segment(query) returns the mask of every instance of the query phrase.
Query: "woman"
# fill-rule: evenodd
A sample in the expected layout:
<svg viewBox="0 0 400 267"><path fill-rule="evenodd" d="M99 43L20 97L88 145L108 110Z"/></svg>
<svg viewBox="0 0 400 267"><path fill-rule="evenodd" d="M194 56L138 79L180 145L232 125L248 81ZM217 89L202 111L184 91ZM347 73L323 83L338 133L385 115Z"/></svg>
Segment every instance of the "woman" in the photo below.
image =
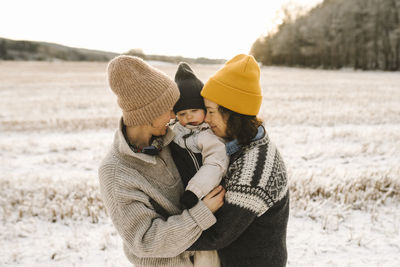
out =
<svg viewBox="0 0 400 267"><path fill-rule="evenodd" d="M213 213L222 206L224 193L222 187L214 190L192 208L182 211L179 199L184 190L180 177L171 157L168 145L173 139L173 134L166 125L173 117L172 109L179 96L179 91L174 81L160 71L152 67L139 58L127 56L119 56L111 61L108 66L108 78L110 87L116 95L123 114L116 132L113 145L99 168L99 175L101 194L108 213L123 242L124 251L129 260L137 267L142 266L193 266L191 259L193 252L184 252L200 236L202 231L214 224L216 220Z"/></svg>
<svg viewBox="0 0 400 267"><path fill-rule="evenodd" d="M276 267L285 266L287 260L286 233L289 211L289 198L288 185L285 166L280 154L275 146L270 140L260 120L256 117L261 106L262 98L260 84L260 71L257 63L252 56L244 55L238 55L226 63L223 68L211 77L202 89L201 94L204 98L207 111L206 121L216 135L227 140L226 146L227 152L230 157L230 164L226 176L223 180L223 184L226 190L225 203L221 209L216 213L217 221L210 229L206 230L189 250L199 250L218 249L222 267L245 267L270 266Z"/></svg>

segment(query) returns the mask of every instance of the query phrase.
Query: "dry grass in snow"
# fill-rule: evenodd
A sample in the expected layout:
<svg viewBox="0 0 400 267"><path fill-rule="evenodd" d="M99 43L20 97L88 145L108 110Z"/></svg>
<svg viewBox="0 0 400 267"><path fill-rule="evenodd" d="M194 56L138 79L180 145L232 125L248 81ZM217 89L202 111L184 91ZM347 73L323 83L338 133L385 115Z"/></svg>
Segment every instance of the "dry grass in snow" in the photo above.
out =
<svg viewBox="0 0 400 267"><path fill-rule="evenodd" d="M261 69L264 98L261 115L265 122L268 133L281 151L287 164L290 179L291 213L288 232L289 266L396 266L400 260L400 211L400 77L399 73L312 70L270 67ZM100 197L97 180L97 167L111 143L120 112L114 96L108 88L104 63L0 62L0 221L0 248L3 252L0 258L0 265L31 266L119 266L128 264L122 253L120 240L107 216ZM195 72L205 81L219 66L193 65ZM177 66L171 64L157 65L173 78Z"/></svg>

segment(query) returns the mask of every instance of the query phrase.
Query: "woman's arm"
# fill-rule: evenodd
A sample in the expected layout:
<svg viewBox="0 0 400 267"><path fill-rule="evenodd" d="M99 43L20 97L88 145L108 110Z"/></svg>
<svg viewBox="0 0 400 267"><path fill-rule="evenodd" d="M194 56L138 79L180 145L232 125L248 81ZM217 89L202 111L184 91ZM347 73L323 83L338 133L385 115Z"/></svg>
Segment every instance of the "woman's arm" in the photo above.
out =
<svg viewBox="0 0 400 267"><path fill-rule="evenodd" d="M249 210L229 203L225 199L225 204L221 208L216 214L217 219L217 223L210 228L203 232L199 239L187 250L212 250L224 248L230 244L240 236L255 219L257 216L257 214Z"/></svg>
<svg viewBox="0 0 400 267"><path fill-rule="evenodd" d="M241 235L255 219L263 214L276 203L286 196L287 192L287 184L286 169L279 153L272 144L269 146L265 145L246 153L241 160L238 160L232 164L226 178L226 186L225 205L216 213L217 223L203 233L201 237L191 246L189 250L207 250L220 249L229 245Z"/></svg>

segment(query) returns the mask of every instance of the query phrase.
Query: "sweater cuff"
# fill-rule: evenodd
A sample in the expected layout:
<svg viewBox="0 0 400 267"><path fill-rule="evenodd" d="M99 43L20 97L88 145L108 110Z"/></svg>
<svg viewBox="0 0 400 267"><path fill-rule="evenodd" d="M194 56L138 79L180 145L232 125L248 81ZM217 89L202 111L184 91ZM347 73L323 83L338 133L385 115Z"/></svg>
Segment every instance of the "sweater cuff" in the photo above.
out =
<svg viewBox="0 0 400 267"><path fill-rule="evenodd" d="M196 222L203 231L207 229L216 223L216 218L209 208L205 205L203 201L198 201L197 205L196 205L192 208L188 210L190 215L191 215Z"/></svg>

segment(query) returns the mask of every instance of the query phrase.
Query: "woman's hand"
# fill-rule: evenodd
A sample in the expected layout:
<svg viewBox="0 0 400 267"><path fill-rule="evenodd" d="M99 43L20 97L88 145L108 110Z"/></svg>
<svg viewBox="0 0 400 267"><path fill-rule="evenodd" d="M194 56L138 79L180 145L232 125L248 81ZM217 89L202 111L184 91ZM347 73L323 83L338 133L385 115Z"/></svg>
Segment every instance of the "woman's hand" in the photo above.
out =
<svg viewBox="0 0 400 267"><path fill-rule="evenodd" d="M210 193L205 196L202 200L209 209L214 213L220 208L221 208L224 202L225 189L220 185L213 189Z"/></svg>

